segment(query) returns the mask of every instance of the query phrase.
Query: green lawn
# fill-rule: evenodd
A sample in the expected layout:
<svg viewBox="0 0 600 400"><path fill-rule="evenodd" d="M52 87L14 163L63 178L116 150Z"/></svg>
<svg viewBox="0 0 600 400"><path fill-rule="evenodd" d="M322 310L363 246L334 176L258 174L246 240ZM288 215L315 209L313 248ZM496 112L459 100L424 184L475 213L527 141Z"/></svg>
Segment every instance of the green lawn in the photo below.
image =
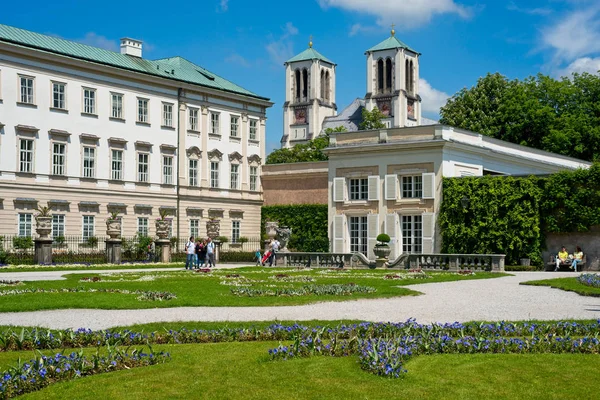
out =
<svg viewBox="0 0 600 400"><path fill-rule="evenodd" d="M571 291L579 294L585 296L600 297L600 288L585 285L578 282L576 277L570 277L566 278L559 278L543 280L539 280L523 282L521 284L525 285L540 286L546 286L567 291Z"/></svg>
<svg viewBox="0 0 600 400"><path fill-rule="evenodd" d="M191 306L275 306L307 304L322 301L340 301L363 298L385 298L409 295L416 295L420 293L401 287L411 284L494 278L505 276L501 274L480 272L474 275L461 275L454 273L427 273L428 279L411 279L411 275L401 275L407 279L385 279L385 275L403 273L398 271L382 270L348 270L344 272L327 270L319 270L271 269L249 267L232 270L216 270L207 274L188 271L181 271L98 274L71 274L66 276L67 280L57 281L25 282L18 285L3 285L0 289L0 312L25 311L70 308L123 309L157 308ZM247 297L233 295L230 290L242 286L272 290L276 288L299 288L308 284L313 285L348 284L351 283L376 289L375 293L356 293L349 295L318 295ZM37 288L47 290L57 290L65 288L102 289L110 289L170 292L175 294L178 298L166 301L140 301L135 294L97 292L9 294L14 290L25 290L29 288ZM98 282L84 282L79 279L84 278L98 277L102 280ZM275 277L278 273L286 275L283 279ZM302 280L313 280L308 283Z"/></svg>
<svg viewBox="0 0 600 400"><path fill-rule="evenodd" d="M402 379L391 379L376 376L360 370L356 357L335 358L327 357L316 357L283 361L270 361L266 350L279 344L274 342L246 342L191 345L171 345L155 346L155 350L165 350L171 353L173 359L165 364L103 374L53 385L40 391L25 395L22 399L178 399L182 398L207 399L413 399L596 399L600 384L597 378L600 362L598 355L544 354L527 354L436 355L415 357L406 364L409 373ZM0 353L0 366L5 368L15 363L19 357L23 360L31 358L32 352Z"/></svg>
<svg viewBox="0 0 600 400"><path fill-rule="evenodd" d="M0 273L29 272L62 271L95 270L111 270L134 269L170 268L181 269L184 267L184 263L170 263L166 264L158 263L133 263L131 264L126 263L122 264L68 264L63 266L59 265L53 266L55 265L26 265L18 267L10 266L4 266L0 267Z"/></svg>

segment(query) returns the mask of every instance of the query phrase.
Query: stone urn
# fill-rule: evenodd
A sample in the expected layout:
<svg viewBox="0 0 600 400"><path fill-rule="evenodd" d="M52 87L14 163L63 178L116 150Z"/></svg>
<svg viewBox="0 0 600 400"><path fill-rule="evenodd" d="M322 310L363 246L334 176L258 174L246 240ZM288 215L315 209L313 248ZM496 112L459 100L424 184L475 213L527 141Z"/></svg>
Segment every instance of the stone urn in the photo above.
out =
<svg viewBox="0 0 600 400"><path fill-rule="evenodd" d="M119 239L121 235L121 219L119 218L108 218L106 221L107 229L106 233L110 238L111 239Z"/></svg>
<svg viewBox="0 0 600 400"><path fill-rule="evenodd" d="M159 239L166 239L168 236L170 224L171 221L166 219L160 219L156 221L156 233Z"/></svg>
<svg viewBox="0 0 600 400"><path fill-rule="evenodd" d="M34 219L36 219L36 232L39 236L40 239L49 239L49 236L52 231L52 216L38 216Z"/></svg>
<svg viewBox="0 0 600 400"><path fill-rule="evenodd" d="M391 249L387 243L383 244L377 244L373 249L373 251L376 257L381 259L382 258L388 259L391 252Z"/></svg>

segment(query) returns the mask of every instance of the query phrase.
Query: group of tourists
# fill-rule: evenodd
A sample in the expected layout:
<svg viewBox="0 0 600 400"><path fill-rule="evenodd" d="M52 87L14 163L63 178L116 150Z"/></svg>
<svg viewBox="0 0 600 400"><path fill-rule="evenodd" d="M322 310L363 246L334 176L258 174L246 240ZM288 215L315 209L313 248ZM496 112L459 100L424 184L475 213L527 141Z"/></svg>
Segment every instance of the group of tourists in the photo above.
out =
<svg viewBox="0 0 600 400"><path fill-rule="evenodd" d="M255 254L256 266L266 266L268 263L270 267L276 265L276 253L278 252L281 245L277 239L272 239L269 243L266 251L262 255L260 249L257 250Z"/></svg>
<svg viewBox="0 0 600 400"><path fill-rule="evenodd" d="M196 238L194 242L194 237L191 236L185 246L187 256L186 259L185 269L200 269L206 265L208 268L215 267L215 247L214 243L210 237L205 239Z"/></svg>
<svg viewBox="0 0 600 400"><path fill-rule="evenodd" d="M569 254L565 246L563 246L561 250L558 254L555 259L556 264L555 271L558 271L561 265L568 265L570 269L574 269L577 273L577 264L582 263L583 261L583 253L581 247L576 246L576 250L573 254Z"/></svg>

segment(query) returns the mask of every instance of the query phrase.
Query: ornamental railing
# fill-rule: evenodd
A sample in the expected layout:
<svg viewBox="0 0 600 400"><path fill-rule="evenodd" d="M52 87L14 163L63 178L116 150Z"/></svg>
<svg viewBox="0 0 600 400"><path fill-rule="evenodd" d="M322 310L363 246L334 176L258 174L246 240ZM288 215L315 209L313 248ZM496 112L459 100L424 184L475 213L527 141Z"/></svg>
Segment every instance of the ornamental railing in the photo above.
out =
<svg viewBox="0 0 600 400"><path fill-rule="evenodd" d="M276 266L294 267L317 268L337 268L350 267L351 265L352 253L330 253L308 252L280 252L276 254Z"/></svg>
<svg viewBox="0 0 600 400"><path fill-rule="evenodd" d="M435 270L442 271L460 271L464 270L479 271L504 272L505 255L501 254L403 254L394 260L389 260L386 266L389 268ZM353 263L368 267L375 265L375 261L369 260L361 253L355 253L352 258Z"/></svg>

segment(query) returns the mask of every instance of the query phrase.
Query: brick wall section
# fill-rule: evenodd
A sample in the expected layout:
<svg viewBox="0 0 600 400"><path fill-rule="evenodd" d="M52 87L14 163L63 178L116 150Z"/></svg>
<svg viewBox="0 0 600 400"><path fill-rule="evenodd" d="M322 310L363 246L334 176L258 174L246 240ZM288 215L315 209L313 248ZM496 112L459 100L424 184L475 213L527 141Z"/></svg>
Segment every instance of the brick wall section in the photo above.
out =
<svg viewBox="0 0 600 400"><path fill-rule="evenodd" d="M262 174L261 179L263 191L264 205L319 204L327 204L328 200L328 161L322 162L295 163L266 165L262 167Z"/></svg>

